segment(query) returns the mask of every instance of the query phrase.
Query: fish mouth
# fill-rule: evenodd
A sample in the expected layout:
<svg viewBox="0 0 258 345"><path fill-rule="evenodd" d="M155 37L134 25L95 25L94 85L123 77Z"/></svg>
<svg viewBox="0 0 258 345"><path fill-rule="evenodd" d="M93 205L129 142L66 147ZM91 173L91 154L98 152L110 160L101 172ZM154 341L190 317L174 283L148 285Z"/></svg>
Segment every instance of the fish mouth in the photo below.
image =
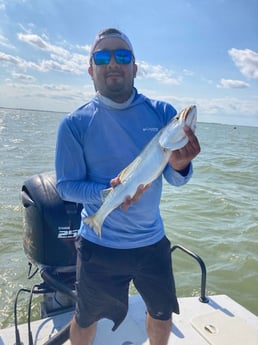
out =
<svg viewBox="0 0 258 345"><path fill-rule="evenodd" d="M191 105L183 110L175 116L162 133L159 139L159 143L162 148L171 150L171 151L175 150L180 149L186 145L188 141L188 137L186 135L184 131L184 126L188 126L194 133L196 128L197 113L197 109L195 105Z"/></svg>
<svg viewBox="0 0 258 345"><path fill-rule="evenodd" d="M196 126L196 119L197 107L194 105L187 107L185 114L183 115L183 119L185 123L185 125L189 127L195 132ZM191 114L191 116L188 115Z"/></svg>
<svg viewBox="0 0 258 345"><path fill-rule="evenodd" d="M182 116L182 120L185 121L186 121L190 113L195 113L196 111L196 106L194 105L192 105L188 107L183 111L184 112L180 115Z"/></svg>
<svg viewBox="0 0 258 345"><path fill-rule="evenodd" d="M189 106L183 110L174 117L174 120L179 121L183 123L189 127L191 128L192 126L192 122L193 122L196 115L197 109L195 105L190 105L192 106Z"/></svg>

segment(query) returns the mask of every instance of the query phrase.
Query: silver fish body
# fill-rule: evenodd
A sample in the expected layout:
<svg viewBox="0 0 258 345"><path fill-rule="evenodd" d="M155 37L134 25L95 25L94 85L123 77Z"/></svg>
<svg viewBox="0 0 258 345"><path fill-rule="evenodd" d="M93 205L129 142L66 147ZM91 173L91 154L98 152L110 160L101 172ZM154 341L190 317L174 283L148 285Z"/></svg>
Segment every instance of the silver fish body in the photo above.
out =
<svg viewBox="0 0 258 345"><path fill-rule="evenodd" d="M156 179L162 172L167 164L172 151L179 149L186 145L188 141L188 138L183 129L185 125L189 126L195 132L197 115L196 106L189 106L183 110L177 115L164 127L158 132L143 150L119 175L121 183L114 188L110 188L103 193L106 194L104 202L94 215L84 218L84 222L94 229L95 233L100 236L102 225L106 217L115 209L122 204L127 196L133 197L134 196L139 185L147 185Z"/></svg>

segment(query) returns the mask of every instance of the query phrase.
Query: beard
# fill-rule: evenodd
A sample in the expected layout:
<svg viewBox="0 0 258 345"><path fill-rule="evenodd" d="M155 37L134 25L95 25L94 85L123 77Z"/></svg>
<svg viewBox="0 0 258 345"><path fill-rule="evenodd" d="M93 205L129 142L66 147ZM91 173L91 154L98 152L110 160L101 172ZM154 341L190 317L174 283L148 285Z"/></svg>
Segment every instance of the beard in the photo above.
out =
<svg viewBox="0 0 258 345"><path fill-rule="evenodd" d="M97 91L102 95L114 101L115 102L120 103L124 102L131 96L134 82L134 77L129 74L127 75L122 69L118 68L114 68L106 71L101 75L97 76L97 74L93 80L94 82L95 90Z"/></svg>
<svg viewBox="0 0 258 345"><path fill-rule="evenodd" d="M112 72L108 72L105 74L105 78L106 88L113 92L119 91L123 88L126 83L125 77L123 72L121 71L110 71Z"/></svg>
<svg viewBox="0 0 258 345"><path fill-rule="evenodd" d="M116 102L120 103L126 101L131 95L133 86L133 82L130 82L121 77L108 77L106 80L105 87L99 90L102 95L107 97Z"/></svg>

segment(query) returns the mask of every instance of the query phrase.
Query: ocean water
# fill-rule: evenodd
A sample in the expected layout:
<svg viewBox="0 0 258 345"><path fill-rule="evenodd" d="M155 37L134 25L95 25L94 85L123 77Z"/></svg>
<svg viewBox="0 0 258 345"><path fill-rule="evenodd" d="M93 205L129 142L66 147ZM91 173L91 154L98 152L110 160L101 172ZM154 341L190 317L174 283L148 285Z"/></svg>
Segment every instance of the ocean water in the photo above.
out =
<svg viewBox="0 0 258 345"><path fill-rule="evenodd" d="M258 315L258 175L258 127L237 126L205 123L198 123L197 132L202 148L201 154L194 160L194 176L188 184L182 187L172 187L164 183L161 210L166 227L167 234L173 244L178 243L194 251L202 257L207 267L207 291L208 295L219 294L227 294L254 313ZM38 275L31 280L27 280L28 266L22 243L23 225L23 209L19 196L23 182L32 175L53 170L56 134L58 125L64 114L29 110L0 109L0 227L1 231L0 252L0 329L13 324L13 304L17 290L22 287L30 287L41 280ZM178 296L198 296L200 292L200 269L194 261L179 251L173 253L173 262ZM27 297L22 297L19 309L19 318L26 322ZM38 297L33 304L34 317L38 316Z"/></svg>

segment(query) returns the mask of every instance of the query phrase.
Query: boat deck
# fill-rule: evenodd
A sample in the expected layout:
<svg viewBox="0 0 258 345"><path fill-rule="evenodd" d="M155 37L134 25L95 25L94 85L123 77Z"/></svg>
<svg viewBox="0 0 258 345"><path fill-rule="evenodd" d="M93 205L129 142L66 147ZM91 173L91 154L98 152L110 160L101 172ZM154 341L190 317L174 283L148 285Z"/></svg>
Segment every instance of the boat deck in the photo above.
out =
<svg viewBox="0 0 258 345"><path fill-rule="evenodd" d="M232 344L237 345L258 345L258 318L253 314L227 296L223 295L209 296L209 303L200 303L198 297L193 297L179 298L180 310L180 315L173 315L173 324L169 344L178 345L228 345ZM145 330L145 307L143 301L139 295L130 296L129 309L128 314L125 320L115 332L111 330L113 323L108 320L102 320L98 323L97 332L94 345L149 345ZM33 344L42 345L52 337L55 333L66 325L71 318L73 313L71 312L36 321L31 324L33 339ZM13 327L0 330L0 345L8 345L15 344L15 329ZM19 326L20 337L24 345L29 344L28 339L27 324ZM71 341L67 340L64 345L69 345Z"/></svg>

